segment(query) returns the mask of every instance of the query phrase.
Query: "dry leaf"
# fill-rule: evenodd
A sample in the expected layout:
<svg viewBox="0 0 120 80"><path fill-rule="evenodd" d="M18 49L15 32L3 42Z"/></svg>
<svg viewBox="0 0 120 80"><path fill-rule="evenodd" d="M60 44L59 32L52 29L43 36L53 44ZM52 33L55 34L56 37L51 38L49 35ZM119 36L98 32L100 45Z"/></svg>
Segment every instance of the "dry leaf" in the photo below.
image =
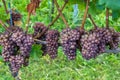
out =
<svg viewBox="0 0 120 80"><path fill-rule="evenodd" d="M29 14L35 14L36 10L36 3L31 3L27 5L27 10Z"/></svg>
<svg viewBox="0 0 120 80"><path fill-rule="evenodd" d="M40 5L41 0L31 0L31 3L36 3L36 8L39 8L39 3Z"/></svg>

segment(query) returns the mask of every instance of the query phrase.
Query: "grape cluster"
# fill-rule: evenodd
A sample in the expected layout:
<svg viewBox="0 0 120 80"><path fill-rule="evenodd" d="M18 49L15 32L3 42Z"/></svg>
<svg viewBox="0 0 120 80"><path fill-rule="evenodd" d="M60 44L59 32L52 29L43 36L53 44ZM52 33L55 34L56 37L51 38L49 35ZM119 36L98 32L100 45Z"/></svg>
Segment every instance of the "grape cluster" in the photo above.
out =
<svg viewBox="0 0 120 80"><path fill-rule="evenodd" d="M87 59L95 58L100 52L104 51L105 47L105 45L100 43L102 43L101 39L102 41L102 35L99 33L95 32L91 32L91 33L86 34L82 36L81 41L82 51L82 55L85 59L89 60Z"/></svg>
<svg viewBox="0 0 120 80"><path fill-rule="evenodd" d="M70 60L71 60L75 59L76 55L77 42L75 41L79 40L80 35L79 31L78 31L74 29L75 30L68 28L67 28L63 30L60 35L61 37L61 42L63 49L63 50L65 54L68 58Z"/></svg>
<svg viewBox="0 0 120 80"><path fill-rule="evenodd" d="M34 30L34 35L32 36L36 36L39 32L39 34L43 31L47 29L47 27L42 23L38 22L34 24L36 25L33 26ZM42 44L41 50L43 51L43 55L46 55L47 53L46 49L46 45L44 44ZM46 39L46 34L43 34L42 36L37 39L45 41Z"/></svg>
<svg viewBox="0 0 120 80"><path fill-rule="evenodd" d="M13 22L16 21L20 21L22 17L22 15L21 14L16 12L12 12L12 25L16 24ZM5 21L8 22L6 23L10 24L10 19L9 19Z"/></svg>
<svg viewBox="0 0 120 80"><path fill-rule="evenodd" d="M57 57L58 44L59 36L59 32L56 30L48 30L48 32L46 34L46 39L47 45L46 43L47 51L47 52L51 59L53 59Z"/></svg>
<svg viewBox="0 0 120 80"><path fill-rule="evenodd" d="M4 59L4 61L9 63L11 68L11 70L14 76L17 72L18 73L19 70L22 65L27 66L28 64L28 59L30 55L30 51L33 43L33 40L32 35L27 34L26 35L22 29L16 26L15 26L9 30L12 30L13 33L10 33L6 31L6 32L0 35L0 45L4 46L3 47L2 55Z"/></svg>
<svg viewBox="0 0 120 80"><path fill-rule="evenodd" d="M13 76L16 77L18 73L19 70L24 62L24 58L20 55L15 55L17 56L10 56L9 62L10 60L9 66Z"/></svg>
<svg viewBox="0 0 120 80"><path fill-rule="evenodd" d="M117 49L118 48L120 39L119 40L120 36L119 37L120 34L118 32L114 32L112 36L114 38L112 39L113 41L112 45L110 45L110 49Z"/></svg>
<svg viewBox="0 0 120 80"><path fill-rule="evenodd" d="M94 29L89 32L88 33L88 34L83 35L81 39L82 53L82 54L85 59L89 59L94 58L101 53L103 53L105 50L106 46L110 46L108 47L116 49L118 47L119 39L119 34L113 30L112 29L104 28L96 28L98 29Z"/></svg>
<svg viewBox="0 0 120 80"><path fill-rule="evenodd" d="M22 15L21 14L16 12L12 12L12 20L15 21L19 21L22 17Z"/></svg>
<svg viewBox="0 0 120 80"><path fill-rule="evenodd" d="M118 48L119 40L119 33L117 32L115 32L115 30L111 28L99 28L99 29L95 31L97 32L98 30L98 33L100 29L102 32L101 34L104 36L102 37L103 43L104 41L107 47L108 45L110 49L114 49Z"/></svg>

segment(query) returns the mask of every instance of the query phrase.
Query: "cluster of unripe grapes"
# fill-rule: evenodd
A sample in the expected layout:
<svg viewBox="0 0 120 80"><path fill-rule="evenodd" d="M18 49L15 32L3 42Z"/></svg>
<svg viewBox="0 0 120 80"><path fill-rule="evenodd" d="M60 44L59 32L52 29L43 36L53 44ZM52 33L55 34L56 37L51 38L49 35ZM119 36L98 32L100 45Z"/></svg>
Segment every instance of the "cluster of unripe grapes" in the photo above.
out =
<svg viewBox="0 0 120 80"><path fill-rule="evenodd" d="M8 28L11 32L6 31L2 34L0 34L0 45L3 46L2 55L4 59L4 61L9 63L10 68L13 75L14 76L16 76L21 66L22 68L22 65L27 66L28 64L28 59L30 55L30 51L33 43L33 40L32 35L27 34L22 30L23 29L16 26L11 27Z"/></svg>

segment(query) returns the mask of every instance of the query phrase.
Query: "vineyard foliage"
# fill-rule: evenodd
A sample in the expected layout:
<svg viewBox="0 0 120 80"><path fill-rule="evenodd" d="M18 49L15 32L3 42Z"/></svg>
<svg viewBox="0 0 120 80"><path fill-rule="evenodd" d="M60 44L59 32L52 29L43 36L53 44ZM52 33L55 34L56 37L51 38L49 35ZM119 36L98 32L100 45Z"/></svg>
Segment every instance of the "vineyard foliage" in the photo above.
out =
<svg viewBox="0 0 120 80"><path fill-rule="evenodd" d="M56 46L55 48L53 47L49 47L48 52L51 52L47 55L43 57L42 45L34 44L32 47L30 54L30 59L29 66L24 68L21 68L18 76L23 80L74 80L80 80L78 79L87 80L119 80L120 78L120 73L119 69L120 65L120 54L111 54L113 53L107 54L102 54L98 56L94 59L86 60L83 58L81 52L80 53L78 49L76 51L77 44L71 43L76 40L77 42L79 35L78 37L79 33L73 34L72 33L72 29L75 29L77 27L81 27L85 10L86 8L86 4L87 0L57 0L61 8L65 2L65 1L69 1L65 7L62 12L65 17L67 21L69 26L71 29L65 29L66 25L64 23L61 16L50 28L51 29L50 34L47 34L46 42L50 43L46 45L49 46ZM110 28L114 28L117 32L120 32L120 0L90 0L88 14L92 14L91 15L96 24L99 28L104 28L106 25L106 8L109 8L110 13L109 18L109 24ZM34 26L36 22L40 22L44 24L44 26L42 27L49 25L49 24L57 15L59 13L55 5L52 4L53 0L41 0L39 7L38 9L37 7L35 14L30 15L30 21L28 27L28 33L33 35L35 28L32 27ZM28 13L27 6L30 2L30 0L19 0L5 0L8 10L10 9L9 4L10 3L11 4L11 8L22 15L22 24L18 24L25 30L28 17ZM57 31L55 32L53 31L58 30L59 32L63 32L60 36L63 35L63 42L64 40L64 36L66 36L65 32L69 31L73 36L77 36L74 41L74 39L71 39L71 41L67 40L66 43L68 42L75 45L75 52L77 52L77 54L71 55L70 56L68 51L68 54L64 54L62 47L65 46L65 48L69 48L67 46L63 44L58 48L60 44L52 44L53 42L57 43L58 41L58 37L59 35ZM14 80L11 74L10 73L9 68L7 63L4 63L4 59L1 55L3 48L4 47L0 46L0 80ZM4 6L1 0L0 3L0 20L2 20L7 26L9 25L5 21L10 18L10 15L5 12ZM94 28L94 26L89 18L87 16L84 27L86 31L89 31ZM0 33L2 33L6 30L1 25L0 26ZM51 54L58 49L58 54L58 55ZM68 55L68 58L72 60L72 59L76 59L75 60L71 61L67 59L66 55ZM52 41L52 37L54 40L54 37L56 37L56 40ZM55 58L54 60L50 59L50 57ZM51 35L56 34L58 35L53 37L54 36ZM73 50L74 53L74 47L71 51ZM31 43L32 45L32 40ZM53 48L52 50L50 49ZM53 52L51 51L54 50ZM48 56L51 55L53 56Z"/></svg>

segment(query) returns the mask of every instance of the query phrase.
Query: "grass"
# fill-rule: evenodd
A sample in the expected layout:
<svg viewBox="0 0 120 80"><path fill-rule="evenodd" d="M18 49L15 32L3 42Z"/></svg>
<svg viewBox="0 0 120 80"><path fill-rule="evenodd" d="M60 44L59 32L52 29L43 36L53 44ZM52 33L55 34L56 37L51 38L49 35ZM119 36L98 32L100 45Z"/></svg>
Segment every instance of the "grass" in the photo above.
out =
<svg viewBox="0 0 120 80"><path fill-rule="evenodd" d="M40 55L36 57L31 57L30 59L30 63L28 67L21 68L20 73L19 71L19 76L20 76L22 80L120 80L120 58L119 60L120 54L103 54L99 56L95 59L92 59L88 61L84 60L81 55L78 51L77 58L75 60L71 61L67 60L67 59L62 52L62 49L59 49L59 53L58 56L55 60L51 60L48 56L41 57ZM14 80L10 73L9 69L7 65L1 62L0 65L0 80ZM34 54L36 53L35 51Z"/></svg>

